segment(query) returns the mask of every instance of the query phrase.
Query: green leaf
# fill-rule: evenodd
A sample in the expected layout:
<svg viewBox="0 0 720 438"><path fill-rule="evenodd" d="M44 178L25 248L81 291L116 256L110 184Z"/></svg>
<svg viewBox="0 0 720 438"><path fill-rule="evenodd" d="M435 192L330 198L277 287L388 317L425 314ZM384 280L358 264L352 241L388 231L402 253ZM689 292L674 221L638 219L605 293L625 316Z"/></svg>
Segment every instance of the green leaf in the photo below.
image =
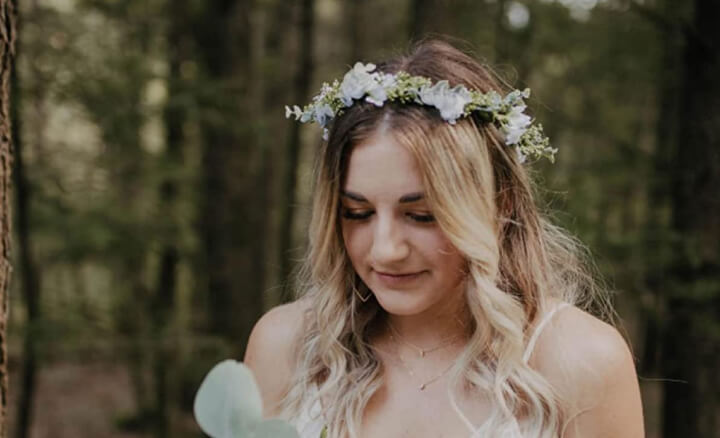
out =
<svg viewBox="0 0 720 438"><path fill-rule="evenodd" d="M195 398L194 407L194 412L196 420L205 433L213 438L299 438L297 431L288 423L278 419L262 420L262 402L261 395L251 371L243 364L234 360L225 360L216 365L208 374L203 381Z"/></svg>
<svg viewBox="0 0 720 438"><path fill-rule="evenodd" d="M245 365L233 360L225 360L216 365L208 374L203 381L196 395L194 403L194 413L196 420L203 431L214 438L237 438L247 436L257 423L262 421L262 402L260 393L251 372Z"/></svg>
<svg viewBox="0 0 720 438"><path fill-rule="evenodd" d="M254 438L300 438L297 432L291 425L284 421L277 419L270 419L262 422L257 425L251 436Z"/></svg>

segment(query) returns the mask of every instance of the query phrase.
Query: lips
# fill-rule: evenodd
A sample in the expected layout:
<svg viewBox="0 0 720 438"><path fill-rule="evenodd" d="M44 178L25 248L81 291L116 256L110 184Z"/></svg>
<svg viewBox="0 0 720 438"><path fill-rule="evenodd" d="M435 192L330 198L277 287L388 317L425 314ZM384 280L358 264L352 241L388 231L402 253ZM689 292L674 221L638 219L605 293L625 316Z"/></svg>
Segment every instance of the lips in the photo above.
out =
<svg viewBox="0 0 720 438"><path fill-rule="evenodd" d="M425 271L423 271L412 273L392 273L377 271L375 271L377 278L383 283L388 286L400 286L411 283L421 276Z"/></svg>
<svg viewBox="0 0 720 438"><path fill-rule="evenodd" d="M420 274L418 273L391 273L376 271L379 274L384 276L395 277L399 277L410 276Z"/></svg>

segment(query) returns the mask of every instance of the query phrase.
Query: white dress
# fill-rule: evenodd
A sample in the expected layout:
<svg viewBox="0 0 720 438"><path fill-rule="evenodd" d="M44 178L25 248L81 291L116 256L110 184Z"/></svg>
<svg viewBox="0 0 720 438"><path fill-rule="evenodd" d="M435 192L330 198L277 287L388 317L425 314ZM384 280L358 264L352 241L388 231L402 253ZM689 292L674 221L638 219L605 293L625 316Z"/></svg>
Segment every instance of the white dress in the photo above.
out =
<svg viewBox="0 0 720 438"><path fill-rule="evenodd" d="M322 413L322 407L318 398L313 405L308 409L303 409L298 417L291 421L298 431L301 438L320 438L325 422ZM522 359L527 363L533 351L536 342L541 332L557 311L570 304L563 302L555 307L545 315L536 328L529 340ZM463 422L468 427L470 434L468 438L472 438L481 437L487 423L476 428L457 406L453 406L455 411ZM312 390L317 391L317 389L314 385Z"/></svg>

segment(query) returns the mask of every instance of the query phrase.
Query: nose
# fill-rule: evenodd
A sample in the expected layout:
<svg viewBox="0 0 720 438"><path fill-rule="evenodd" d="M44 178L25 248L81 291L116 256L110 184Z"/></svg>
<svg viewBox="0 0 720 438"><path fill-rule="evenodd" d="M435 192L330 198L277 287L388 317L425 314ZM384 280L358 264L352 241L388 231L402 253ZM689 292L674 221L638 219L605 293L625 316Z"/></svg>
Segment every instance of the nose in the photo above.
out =
<svg viewBox="0 0 720 438"><path fill-rule="evenodd" d="M393 263L399 262L407 258L410 252L410 246L400 224L396 224L394 219L388 217L380 218L378 214L378 220L375 222L376 226L373 232L373 240L371 250L371 258L374 263L379 266L392 267Z"/></svg>

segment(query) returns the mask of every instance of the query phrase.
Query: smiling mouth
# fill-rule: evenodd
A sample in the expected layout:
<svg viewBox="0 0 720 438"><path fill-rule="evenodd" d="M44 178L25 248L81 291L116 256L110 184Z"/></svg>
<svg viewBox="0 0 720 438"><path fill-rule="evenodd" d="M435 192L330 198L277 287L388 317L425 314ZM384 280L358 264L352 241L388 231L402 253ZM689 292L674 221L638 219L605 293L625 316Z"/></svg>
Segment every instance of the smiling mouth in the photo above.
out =
<svg viewBox="0 0 720 438"><path fill-rule="evenodd" d="M379 271L375 271L378 280L387 286L391 287L400 286L413 283L423 274L426 272L422 271L413 273L404 273L400 274L386 273Z"/></svg>
<svg viewBox="0 0 720 438"><path fill-rule="evenodd" d="M390 277L398 278L414 276L419 274L423 272L407 273L387 273L379 271L376 271L378 274L383 276Z"/></svg>

